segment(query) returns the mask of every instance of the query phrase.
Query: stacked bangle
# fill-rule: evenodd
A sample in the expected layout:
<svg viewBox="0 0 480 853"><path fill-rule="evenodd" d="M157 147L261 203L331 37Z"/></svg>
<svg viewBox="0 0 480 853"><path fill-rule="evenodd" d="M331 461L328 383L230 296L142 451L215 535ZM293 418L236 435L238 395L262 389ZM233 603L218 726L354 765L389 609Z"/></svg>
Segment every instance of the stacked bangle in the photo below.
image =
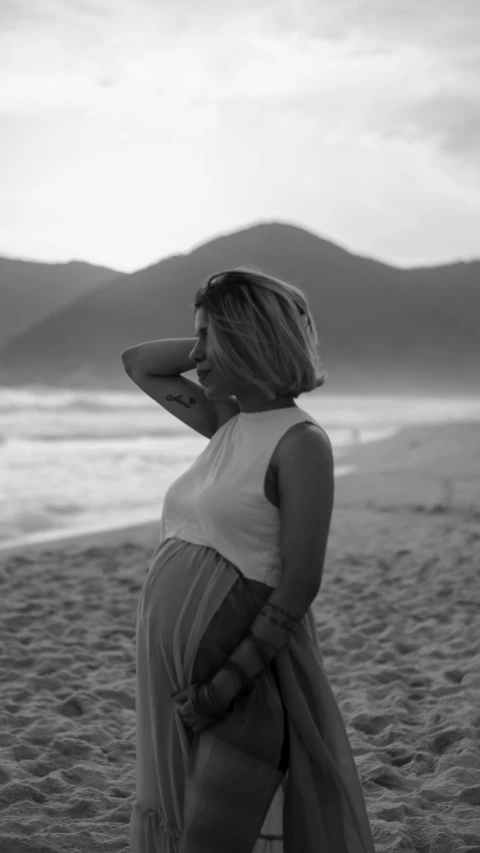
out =
<svg viewBox="0 0 480 853"><path fill-rule="evenodd" d="M242 685L238 693L241 697L249 694L253 688L253 679L249 676L241 665L231 658L229 658L219 668L233 671L241 677ZM268 656L263 642L251 632L249 630L245 638L250 640L253 644L257 652L265 667L268 667L272 658ZM212 708L218 713L224 713L226 709L220 706L215 697L211 682L205 685L207 700Z"/></svg>
<svg viewBox="0 0 480 853"><path fill-rule="evenodd" d="M215 698L214 693L212 689L212 684L211 682L206 685L207 696L211 706L215 709L217 713L224 713L226 709L218 704Z"/></svg>

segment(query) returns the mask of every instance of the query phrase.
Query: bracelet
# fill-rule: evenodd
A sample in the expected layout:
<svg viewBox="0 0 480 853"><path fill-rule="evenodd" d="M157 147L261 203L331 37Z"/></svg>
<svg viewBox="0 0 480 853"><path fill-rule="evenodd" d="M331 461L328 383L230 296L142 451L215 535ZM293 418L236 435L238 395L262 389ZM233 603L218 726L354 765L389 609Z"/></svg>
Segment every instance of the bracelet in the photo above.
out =
<svg viewBox="0 0 480 853"><path fill-rule="evenodd" d="M219 705L215 697L214 691L212 685L211 680L206 686L206 690L207 698L211 706L217 714L224 714L226 710L224 707Z"/></svg>
<svg viewBox="0 0 480 853"><path fill-rule="evenodd" d="M216 718L220 715L225 715L226 709L218 704L214 696L210 682L195 686L191 696L192 704L196 713L204 716Z"/></svg>

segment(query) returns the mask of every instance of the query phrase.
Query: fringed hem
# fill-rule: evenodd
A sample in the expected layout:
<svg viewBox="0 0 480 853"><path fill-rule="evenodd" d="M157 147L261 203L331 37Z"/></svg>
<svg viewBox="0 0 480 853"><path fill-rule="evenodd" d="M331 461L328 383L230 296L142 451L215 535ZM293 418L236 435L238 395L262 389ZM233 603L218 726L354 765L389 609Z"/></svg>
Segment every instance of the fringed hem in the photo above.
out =
<svg viewBox="0 0 480 853"><path fill-rule="evenodd" d="M130 853L179 853L181 837L180 831L175 827L169 825L162 810L147 808L134 804L130 820ZM284 853L283 835L261 833L251 853Z"/></svg>
<svg viewBox="0 0 480 853"><path fill-rule="evenodd" d="M130 853L179 853L181 834L177 828L169 825L162 810L158 810L151 808L145 808L135 803L132 809L130 820Z"/></svg>

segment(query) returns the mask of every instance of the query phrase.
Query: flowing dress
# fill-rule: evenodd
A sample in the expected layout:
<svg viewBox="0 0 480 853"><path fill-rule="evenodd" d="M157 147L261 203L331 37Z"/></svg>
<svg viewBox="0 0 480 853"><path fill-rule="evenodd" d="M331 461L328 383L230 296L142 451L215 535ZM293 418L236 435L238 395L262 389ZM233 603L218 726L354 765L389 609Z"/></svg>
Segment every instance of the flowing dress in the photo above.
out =
<svg viewBox="0 0 480 853"><path fill-rule="evenodd" d="M197 734L184 725L171 694L193 683L210 680L239 644L281 577L281 556L278 545L279 511L264 496L264 477L278 440L297 422L318 423L296 406L269 412L240 413L222 425L190 468L168 488L164 501L160 535L138 602L136 642L136 726L137 772L136 798L130 818L130 853L375 853L361 784L341 713L325 672L311 607L289 637L288 643L252 682L246 695L237 698L230 714Z"/></svg>

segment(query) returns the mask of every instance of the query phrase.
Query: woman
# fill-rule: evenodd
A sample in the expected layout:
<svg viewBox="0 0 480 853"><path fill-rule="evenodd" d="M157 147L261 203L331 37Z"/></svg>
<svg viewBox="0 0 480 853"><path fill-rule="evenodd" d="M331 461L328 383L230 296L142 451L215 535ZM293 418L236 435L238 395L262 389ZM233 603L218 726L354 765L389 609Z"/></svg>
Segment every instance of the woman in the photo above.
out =
<svg viewBox="0 0 480 853"><path fill-rule="evenodd" d="M193 465L166 490L159 542L140 596L137 617L137 793L130 823L131 853L327 853L375 853L361 786L341 714L325 673L311 605L319 591L333 505L333 456L328 436L314 419L295 404L296 397L323 384L315 323L302 290L257 268L239 267L212 275L197 291L194 304L197 340L186 364L172 368L171 353L182 339L154 342L134 348L137 359L128 371L135 382L169 410L211 439ZM203 388L177 375L197 365ZM141 374L141 349L157 359Z"/></svg>

